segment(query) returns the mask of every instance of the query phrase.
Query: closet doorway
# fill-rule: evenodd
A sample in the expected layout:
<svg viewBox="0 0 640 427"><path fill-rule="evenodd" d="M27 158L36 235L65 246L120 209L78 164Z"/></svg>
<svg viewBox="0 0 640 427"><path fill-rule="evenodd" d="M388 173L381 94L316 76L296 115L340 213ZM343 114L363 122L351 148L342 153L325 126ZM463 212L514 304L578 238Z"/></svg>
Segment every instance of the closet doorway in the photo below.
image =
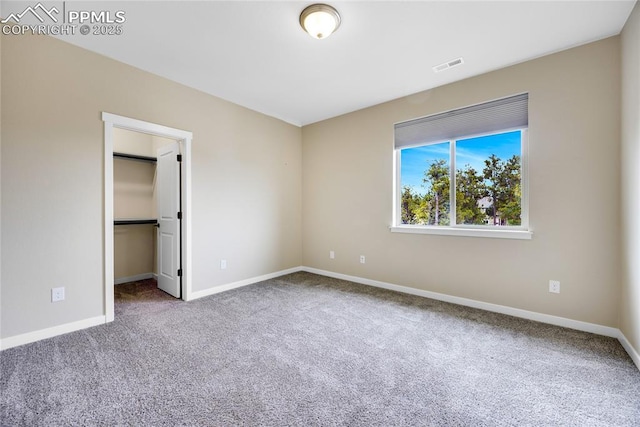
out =
<svg viewBox="0 0 640 427"><path fill-rule="evenodd" d="M184 131L103 112L105 136L105 235L105 310L107 323L114 319L114 284L155 277L161 290L177 298L188 300L191 292L191 259L190 158L192 133Z"/></svg>

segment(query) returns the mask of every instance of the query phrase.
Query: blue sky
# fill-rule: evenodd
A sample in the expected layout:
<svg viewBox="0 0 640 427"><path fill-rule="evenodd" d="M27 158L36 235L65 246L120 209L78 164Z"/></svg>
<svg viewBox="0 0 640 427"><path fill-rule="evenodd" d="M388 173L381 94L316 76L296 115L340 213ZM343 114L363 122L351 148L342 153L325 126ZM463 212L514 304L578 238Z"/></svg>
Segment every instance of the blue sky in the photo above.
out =
<svg viewBox="0 0 640 427"><path fill-rule="evenodd" d="M468 164L481 173L484 167L484 160L493 154L504 160L511 158L515 154L520 155L520 130L506 133L479 137L467 139L458 140L456 144L456 166L458 170ZM408 185L417 193L424 194L426 189L423 185L424 172L432 161L442 159L449 160L449 142L402 150L401 181L401 188Z"/></svg>

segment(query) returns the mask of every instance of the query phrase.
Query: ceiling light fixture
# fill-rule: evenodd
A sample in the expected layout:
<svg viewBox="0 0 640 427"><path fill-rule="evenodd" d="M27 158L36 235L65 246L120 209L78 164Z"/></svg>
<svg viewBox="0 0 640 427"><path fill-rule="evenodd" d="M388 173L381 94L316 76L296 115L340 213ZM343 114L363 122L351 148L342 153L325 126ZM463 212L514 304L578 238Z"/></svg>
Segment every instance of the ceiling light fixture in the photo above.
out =
<svg viewBox="0 0 640 427"><path fill-rule="evenodd" d="M317 39L323 39L329 36L339 28L342 19L336 9L331 6L324 4L314 4L305 8L300 15L299 21L302 28L313 37Z"/></svg>

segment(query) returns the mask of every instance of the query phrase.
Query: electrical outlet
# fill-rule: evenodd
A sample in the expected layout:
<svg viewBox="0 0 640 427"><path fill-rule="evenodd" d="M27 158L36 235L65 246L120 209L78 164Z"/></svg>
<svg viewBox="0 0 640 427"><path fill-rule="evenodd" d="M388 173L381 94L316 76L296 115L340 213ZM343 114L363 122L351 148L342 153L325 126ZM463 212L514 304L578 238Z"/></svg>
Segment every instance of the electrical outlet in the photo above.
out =
<svg viewBox="0 0 640 427"><path fill-rule="evenodd" d="M220 261L220 269L223 270L227 268L227 260L224 260L224 259Z"/></svg>
<svg viewBox="0 0 640 427"><path fill-rule="evenodd" d="M361 264L365 264L366 263L366 259L364 255L361 255L360 258L360 262Z"/></svg>
<svg viewBox="0 0 640 427"><path fill-rule="evenodd" d="M560 282L555 280L550 280L549 283L549 292L554 293L560 293Z"/></svg>
<svg viewBox="0 0 640 427"><path fill-rule="evenodd" d="M331 259L335 259L335 253L334 251L330 251L329 254L329 258Z"/></svg>
<svg viewBox="0 0 640 427"><path fill-rule="evenodd" d="M56 302L61 301L65 299L65 288L63 287L59 287L57 288L52 288L51 291L51 302Z"/></svg>

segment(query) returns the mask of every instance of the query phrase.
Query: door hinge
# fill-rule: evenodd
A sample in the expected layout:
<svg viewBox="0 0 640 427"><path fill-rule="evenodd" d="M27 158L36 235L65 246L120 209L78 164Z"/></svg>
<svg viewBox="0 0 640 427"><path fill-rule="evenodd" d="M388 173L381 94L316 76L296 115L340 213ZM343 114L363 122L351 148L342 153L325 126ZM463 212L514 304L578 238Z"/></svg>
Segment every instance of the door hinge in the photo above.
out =
<svg viewBox="0 0 640 427"><path fill-rule="evenodd" d="M177 274L178 277L182 277L182 269L178 269Z"/></svg>
<svg viewBox="0 0 640 427"><path fill-rule="evenodd" d="M178 162L182 162L182 155L180 154L177 155L177 160Z"/></svg>
<svg viewBox="0 0 640 427"><path fill-rule="evenodd" d="M182 212L177 212L177 217L178 219L182 219Z"/></svg>

